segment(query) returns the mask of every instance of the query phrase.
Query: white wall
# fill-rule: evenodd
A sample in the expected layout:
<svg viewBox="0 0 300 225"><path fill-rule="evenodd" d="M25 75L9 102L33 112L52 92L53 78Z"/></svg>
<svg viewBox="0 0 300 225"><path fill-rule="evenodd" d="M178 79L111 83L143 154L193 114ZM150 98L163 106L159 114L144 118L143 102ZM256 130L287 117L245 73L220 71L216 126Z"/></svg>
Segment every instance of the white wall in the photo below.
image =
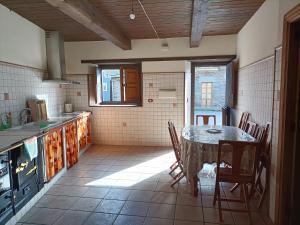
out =
<svg viewBox="0 0 300 225"><path fill-rule="evenodd" d="M140 107L88 107L88 96L87 75L67 75L68 79L79 81L80 85L71 85L67 87L67 101L73 104L75 110L90 110L93 112L92 121L92 127L93 143L105 145L129 145L152 146L171 146L169 134L167 127L168 120L172 120L177 128L178 134L181 130L183 125L184 115L184 72L173 72L167 73L149 72L143 74L143 105ZM172 99L159 99L158 89L176 89L176 98ZM148 99L154 100L150 103Z"/></svg>
<svg viewBox="0 0 300 225"><path fill-rule="evenodd" d="M284 15L292 8L300 2L300 0L266 0L259 9L240 31L237 36L237 54L239 58L239 64L240 68L241 68L255 62L274 54L274 49L280 45L282 40L283 20Z"/></svg>
<svg viewBox="0 0 300 225"><path fill-rule="evenodd" d="M279 0L266 0L257 12L253 16L248 22L241 30L238 34L237 39L237 54L239 58L239 63L240 67L243 67L273 54L277 41L278 20L279 6Z"/></svg>
<svg viewBox="0 0 300 225"><path fill-rule="evenodd" d="M236 35L222 35L218 36L208 36L203 38L199 47L197 48L189 48L189 38L172 38L168 39L170 49L167 51L161 51L161 40L151 39L132 40L132 50L125 51L115 46L108 41L88 42L66 42L65 46L66 66L67 74L88 74L88 65L81 64L81 59L115 59L138 58L143 58L147 57L151 58L158 57L168 57L191 56L201 56L224 55L236 55Z"/></svg>
<svg viewBox="0 0 300 225"><path fill-rule="evenodd" d="M143 73L156 72L184 72L185 70L185 62L184 60L181 60L177 61L152 61L142 62L142 71Z"/></svg>
<svg viewBox="0 0 300 225"><path fill-rule="evenodd" d="M40 28L22 17L11 11L2 5L0 3L0 61L2 61L21 65L28 66L41 69L46 69L46 54L45 35L45 31Z"/></svg>
<svg viewBox="0 0 300 225"><path fill-rule="evenodd" d="M185 86L184 91L185 89L184 102L185 107L184 114L185 118L184 123L185 121L185 126L190 125L191 123L191 84L192 86L191 81L191 62L187 61L185 61Z"/></svg>

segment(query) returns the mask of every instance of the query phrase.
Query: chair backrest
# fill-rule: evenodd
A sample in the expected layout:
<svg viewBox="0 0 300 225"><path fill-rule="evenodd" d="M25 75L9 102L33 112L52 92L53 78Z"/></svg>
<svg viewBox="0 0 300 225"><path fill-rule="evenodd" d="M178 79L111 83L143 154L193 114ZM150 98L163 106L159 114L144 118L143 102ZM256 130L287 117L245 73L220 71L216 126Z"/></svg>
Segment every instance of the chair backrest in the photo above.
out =
<svg viewBox="0 0 300 225"><path fill-rule="evenodd" d="M203 125L208 125L209 123L209 119L212 118L213 118L214 122L214 125L216 125L216 116L214 115L197 115L196 118L196 125L199 125L199 121L198 119L199 117L202 118L203 122Z"/></svg>
<svg viewBox="0 0 300 225"><path fill-rule="evenodd" d="M178 160L176 161L180 160L180 144L176 130L175 126L174 126L173 122L169 121L168 122L168 128L172 144L176 159Z"/></svg>
<svg viewBox="0 0 300 225"><path fill-rule="evenodd" d="M254 137L256 135L258 127L258 124L254 123L256 122L249 121L246 123L246 127L245 132L246 132L252 136Z"/></svg>
<svg viewBox="0 0 300 225"><path fill-rule="evenodd" d="M243 130L247 129L246 128L246 125L249 119L250 115L251 114L247 112L243 112L243 113L240 120L238 127L239 128Z"/></svg>
<svg viewBox="0 0 300 225"><path fill-rule="evenodd" d="M271 135L270 131L271 127L271 123L269 121L264 127L264 131L259 140L261 143L261 152L267 155L271 154L270 153L271 141Z"/></svg>
<svg viewBox="0 0 300 225"><path fill-rule="evenodd" d="M257 141L261 142L262 139L264 135L265 131L265 127L263 126L258 126L257 130L254 136L253 136Z"/></svg>
<svg viewBox="0 0 300 225"><path fill-rule="evenodd" d="M258 161L258 157L260 150L260 143L256 142L234 141L220 140L219 143L218 153L217 168L217 177L220 170L220 166L222 162L228 162L230 165L229 173L230 174L226 173L227 179L232 179L234 183L238 180L243 181L254 182Z"/></svg>

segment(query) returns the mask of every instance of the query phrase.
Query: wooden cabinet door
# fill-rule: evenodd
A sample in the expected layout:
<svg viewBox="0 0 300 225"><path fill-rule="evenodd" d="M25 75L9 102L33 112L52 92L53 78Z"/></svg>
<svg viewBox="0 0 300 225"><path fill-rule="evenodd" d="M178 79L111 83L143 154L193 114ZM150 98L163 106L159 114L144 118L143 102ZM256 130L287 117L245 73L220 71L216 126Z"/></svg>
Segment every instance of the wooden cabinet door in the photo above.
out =
<svg viewBox="0 0 300 225"><path fill-rule="evenodd" d="M90 112L86 112L82 114L82 115L77 121L77 136L79 143L79 149L82 150L86 148L88 143L89 145L91 142L91 114Z"/></svg>
<svg viewBox="0 0 300 225"><path fill-rule="evenodd" d="M71 167L78 162L78 146L77 131L76 122L72 122L65 127L66 143L66 150L67 164L67 168L69 168Z"/></svg>
<svg viewBox="0 0 300 225"><path fill-rule="evenodd" d="M139 73L137 69L132 69L128 68L123 70L124 88L125 89L124 94L124 101L125 103L136 102L140 102L141 100L141 78Z"/></svg>
<svg viewBox="0 0 300 225"><path fill-rule="evenodd" d="M45 154L46 172L48 182L52 177L53 177L64 167L63 148L63 141L62 143L63 137L62 132L62 128L49 132L44 138L45 148Z"/></svg>
<svg viewBox="0 0 300 225"><path fill-rule="evenodd" d="M87 146L87 140L86 136L87 132L87 128L86 117L83 116L77 120L77 132L79 143L79 149L82 150Z"/></svg>
<svg viewBox="0 0 300 225"><path fill-rule="evenodd" d="M91 136L91 116L90 114L87 118L87 143L90 144L92 143Z"/></svg>

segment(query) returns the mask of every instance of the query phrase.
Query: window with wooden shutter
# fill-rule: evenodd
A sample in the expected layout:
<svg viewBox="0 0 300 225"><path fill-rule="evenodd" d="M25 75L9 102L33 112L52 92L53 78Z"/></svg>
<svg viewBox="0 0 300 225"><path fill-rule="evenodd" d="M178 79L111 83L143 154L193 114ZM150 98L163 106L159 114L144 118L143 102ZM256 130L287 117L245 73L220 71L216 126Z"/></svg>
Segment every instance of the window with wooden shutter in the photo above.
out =
<svg viewBox="0 0 300 225"><path fill-rule="evenodd" d="M124 84L123 82L124 90L124 101L125 103L140 102L141 100L141 77L137 70L135 69L129 68L123 70L123 76Z"/></svg>
<svg viewBox="0 0 300 225"><path fill-rule="evenodd" d="M93 79L95 83L88 86L95 86L96 93L97 99L97 104L92 106L111 105L117 105L140 106L142 102L142 78L139 65L119 65L115 66L99 66L97 71L97 82Z"/></svg>

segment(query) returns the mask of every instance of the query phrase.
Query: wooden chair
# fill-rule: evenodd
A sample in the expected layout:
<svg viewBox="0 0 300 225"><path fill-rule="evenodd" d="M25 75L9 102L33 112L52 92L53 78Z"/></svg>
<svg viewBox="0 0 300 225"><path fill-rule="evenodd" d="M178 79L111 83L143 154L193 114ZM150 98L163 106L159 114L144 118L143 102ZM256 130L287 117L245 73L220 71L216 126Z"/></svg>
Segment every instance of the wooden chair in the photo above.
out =
<svg viewBox="0 0 300 225"><path fill-rule="evenodd" d="M209 119L212 118L213 118L214 122L214 126L216 126L216 116L214 115L196 115L196 125L199 125L199 118L202 118L203 122L203 125L208 125L209 123Z"/></svg>
<svg viewBox="0 0 300 225"><path fill-rule="evenodd" d="M249 119L250 115L251 114L247 112L243 112L243 113L240 120L238 127L239 128L243 130L247 129L246 128L246 125Z"/></svg>
<svg viewBox="0 0 300 225"><path fill-rule="evenodd" d="M183 171L182 162L180 158L181 150L180 141L179 143L178 137L175 126L174 125L171 121L168 121L168 127L171 140L175 156L176 160L171 166L170 169L172 170L168 173L175 179L171 185L172 188L176 183L177 183L185 176ZM172 176L172 174L178 167L180 170L181 171L174 176Z"/></svg>
<svg viewBox="0 0 300 225"><path fill-rule="evenodd" d="M263 200L265 196L267 188L268 188L270 172L270 147L271 145L270 140L271 142L270 131L271 123L267 123L267 125L265 126L259 126L255 135L256 140L261 144L261 151L259 155L258 161L258 165L256 173L256 181L252 189L251 195L252 195L254 191L258 194L259 198L257 207L260 208ZM265 186L262 185L261 176L264 168L266 171ZM231 189L230 191L232 192L236 190L239 185L237 182Z"/></svg>
<svg viewBox="0 0 300 225"><path fill-rule="evenodd" d="M270 169L271 159L270 155L271 139L270 131L271 123L267 123L266 126L262 126L262 133L261 131L257 138L261 144L261 150L258 161L258 166L256 174L256 181L254 186L254 190L258 195L259 199L258 200L258 208L262 207L261 206L266 193L266 191L268 188L269 181L270 175ZM262 184L261 178L263 170L264 168L266 171L266 176L264 186Z"/></svg>
<svg viewBox="0 0 300 225"><path fill-rule="evenodd" d="M258 127L258 124L255 123L251 121L247 121L245 131L246 132L252 136L254 137L256 135Z"/></svg>
<svg viewBox="0 0 300 225"><path fill-rule="evenodd" d="M220 140L219 143L218 155L217 166L216 181L214 199L213 205L215 205L218 200L219 216L220 221L223 221L222 215L222 211L228 211L247 212L249 216L250 222L252 224L251 214L249 208L249 194L248 187L249 183L253 188L255 181L255 176L257 167L258 157L260 149L260 144L255 142L228 141L224 140ZM238 183L241 187L242 194L240 199L221 198L221 191L220 182ZM245 203L246 210L222 208L221 203L223 201L232 202L236 202ZM242 161L244 153L250 155L252 152L253 158L251 169L249 171L242 168ZM231 155L231 161L230 166L224 167L219 166L224 161L221 157L224 151L230 151Z"/></svg>

